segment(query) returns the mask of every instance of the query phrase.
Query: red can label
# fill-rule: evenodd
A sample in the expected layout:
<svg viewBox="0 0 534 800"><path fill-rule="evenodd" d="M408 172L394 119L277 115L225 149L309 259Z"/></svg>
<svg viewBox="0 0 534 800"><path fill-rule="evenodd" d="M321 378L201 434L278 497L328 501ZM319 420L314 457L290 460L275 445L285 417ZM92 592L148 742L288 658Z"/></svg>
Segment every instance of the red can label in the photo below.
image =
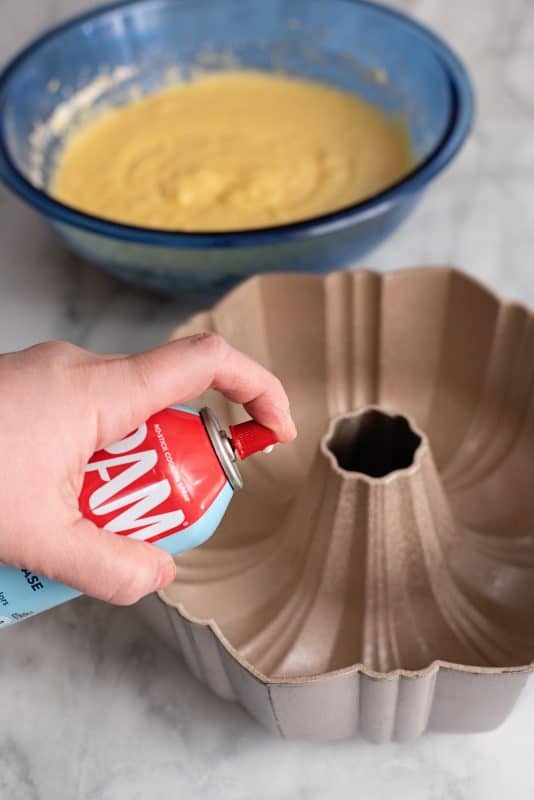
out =
<svg viewBox="0 0 534 800"><path fill-rule="evenodd" d="M154 542L188 527L201 518L225 485L226 477L212 446L201 419L195 411L172 407L156 414L123 439L95 453L87 465L79 503L81 513L101 528L136 539Z"/></svg>

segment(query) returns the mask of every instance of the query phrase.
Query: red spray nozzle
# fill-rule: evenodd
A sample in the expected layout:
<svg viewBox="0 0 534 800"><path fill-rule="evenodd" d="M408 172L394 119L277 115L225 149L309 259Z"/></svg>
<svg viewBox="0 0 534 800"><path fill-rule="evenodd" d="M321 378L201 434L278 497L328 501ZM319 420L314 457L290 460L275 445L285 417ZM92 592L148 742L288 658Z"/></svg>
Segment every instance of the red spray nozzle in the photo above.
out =
<svg viewBox="0 0 534 800"><path fill-rule="evenodd" d="M241 461L256 452L263 450L279 442L276 436L270 429L252 420L229 426L230 436L235 450Z"/></svg>

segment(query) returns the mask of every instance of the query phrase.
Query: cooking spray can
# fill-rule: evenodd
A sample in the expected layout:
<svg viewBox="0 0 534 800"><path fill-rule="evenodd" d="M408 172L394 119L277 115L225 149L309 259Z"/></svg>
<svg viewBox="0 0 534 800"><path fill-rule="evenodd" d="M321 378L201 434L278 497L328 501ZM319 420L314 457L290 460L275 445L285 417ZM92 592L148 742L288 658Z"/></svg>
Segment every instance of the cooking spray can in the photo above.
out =
<svg viewBox="0 0 534 800"><path fill-rule="evenodd" d="M229 434L222 429L212 411L206 407L199 412L185 406L176 406L157 413L123 439L95 453L86 466L78 505L83 516L112 533L152 543L173 555L192 549L210 538L218 526L235 491L244 486L237 462L258 451L270 448L277 440L273 432L252 420L229 427ZM80 596L80 592L27 570L0 565L0 628L9 625Z"/></svg>

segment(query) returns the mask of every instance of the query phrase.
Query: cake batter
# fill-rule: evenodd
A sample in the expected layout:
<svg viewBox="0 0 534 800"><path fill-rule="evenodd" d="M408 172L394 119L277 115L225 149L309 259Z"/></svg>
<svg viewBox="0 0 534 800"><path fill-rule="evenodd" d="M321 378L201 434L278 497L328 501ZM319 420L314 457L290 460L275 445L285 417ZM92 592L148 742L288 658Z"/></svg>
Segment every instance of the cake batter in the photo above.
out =
<svg viewBox="0 0 534 800"><path fill-rule="evenodd" d="M323 84L267 73L243 71L217 73L160 91L128 105L108 111L69 138L61 154L52 185L52 194L62 202L98 217L142 227L188 231L232 231L290 223L340 209L375 194L408 173L411 163L408 135L380 111L357 96Z"/></svg>

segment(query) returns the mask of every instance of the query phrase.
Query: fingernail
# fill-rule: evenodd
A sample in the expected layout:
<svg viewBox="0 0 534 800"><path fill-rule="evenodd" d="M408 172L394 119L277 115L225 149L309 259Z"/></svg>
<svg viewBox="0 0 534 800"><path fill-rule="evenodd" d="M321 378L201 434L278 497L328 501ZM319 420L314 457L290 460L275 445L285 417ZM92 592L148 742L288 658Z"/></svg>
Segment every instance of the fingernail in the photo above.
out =
<svg viewBox="0 0 534 800"><path fill-rule="evenodd" d="M275 405L278 418L278 423L277 430L282 432L283 437L282 441L290 441L296 437L298 432L292 416L291 410L289 405Z"/></svg>
<svg viewBox="0 0 534 800"><path fill-rule="evenodd" d="M292 417L290 418L292 434L293 438L295 438L298 434L298 432L295 424Z"/></svg>
<svg viewBox="0 0 534 800"><path fill-rule="evenodd" d="M293 439L297 436L297 429L291 414L289 411L286 427L285 425L288 436L289 441Z"/></svg>
<svg viewBox="0 0 534 800"><path fill-rule="evenodd" d="M160 571L159 580L156 587L156 590L163 589L173 581L176 576L176 565L172 558L169 557L163 561L160 567Z"/></svg>
<svg viewBox="0 0 534 800"><path fill-rule="evenodd" d="M284 425L279 427L279 433L280 441L286 443L291 441L295 439L297 435L297 430L293 420L290 418L286 419Z"/></svg>

